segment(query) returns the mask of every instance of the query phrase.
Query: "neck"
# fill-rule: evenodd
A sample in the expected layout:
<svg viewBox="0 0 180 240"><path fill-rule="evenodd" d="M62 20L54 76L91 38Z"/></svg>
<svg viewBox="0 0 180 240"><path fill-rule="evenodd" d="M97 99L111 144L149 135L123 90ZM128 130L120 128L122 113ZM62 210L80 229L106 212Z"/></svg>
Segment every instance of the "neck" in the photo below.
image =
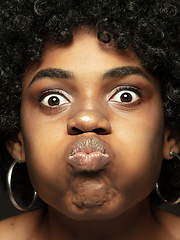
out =
<svg viewBox="0 0 180 240"><path fill-rule="evenodd" d="M49 233L51 240L61 240L59 239L68 240L95 240L100 239L107 240L111 239L112 240L128 240L143 239L150 235L154 226L154 218L150 208L149 200L147 199L135 206L116 218L103 220L93 221L85 221L73 220L68 218L55 210L56 209L50 208L48 210L49 223L47 229Z"/></svg>

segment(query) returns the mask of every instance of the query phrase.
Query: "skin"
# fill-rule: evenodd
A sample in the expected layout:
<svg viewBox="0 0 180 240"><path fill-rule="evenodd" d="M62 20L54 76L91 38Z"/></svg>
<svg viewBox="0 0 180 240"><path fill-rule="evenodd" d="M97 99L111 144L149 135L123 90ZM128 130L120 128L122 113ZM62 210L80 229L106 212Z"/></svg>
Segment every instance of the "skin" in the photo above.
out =
<svg viewBox="0 0 180 240"><path fill-rule="evenodd" d="M74 37L71 43L66 46L61 46L53 44L47 44L44 54L40 62L33 65L27 72L22 81L23 89L22 93L21 122L22 128L18 136L20 142L14 144L11 150L12 156L18 155L27 165L32 184L39 196L49 205L46 210L37 210L9 220L18 222L17 226L24 224L26 230L31 218L36 219L34 226L40 227L29 230L35 239L57 239L128 239L167 239L176 239L169 229L171 225L176 229L175 224L177 217L168 216L171 221L170 225L166 214L150 208L149 195L153 189L158 179L163 157L168 159L170 150L178 150L174 140L169 138L171 132L169 128L164 125L164 118L160 87L158 78L147 72L141 65L133 51L118 52L111 44L105 45L99 41L94 33L79 31ZM94 172L84 170L80 172L69 164L69 157L78 144L88 139L100 143L108 154L108 164ZM49 68L67 70L70 75L62 77L43 77L37 78L39 71ZM125 76L105 74L115 68L130 67L134 69L140 69L141 73L131 74L129 73ZM62 105L48 106L48 98L55 95L62 101ZM128 94L131 100L119 100L123 96L123 91ZM180 236L178 229L175 233ZM50 88L51 92L46 93Z"/></svg>

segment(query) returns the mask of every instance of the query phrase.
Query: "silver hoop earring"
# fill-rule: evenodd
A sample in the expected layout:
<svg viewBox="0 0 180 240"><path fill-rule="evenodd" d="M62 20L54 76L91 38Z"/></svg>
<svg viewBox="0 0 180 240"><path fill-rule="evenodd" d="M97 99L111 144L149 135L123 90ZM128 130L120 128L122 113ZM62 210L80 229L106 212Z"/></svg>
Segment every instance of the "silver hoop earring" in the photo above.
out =
<svg viewBox="0 0 180 240"><path fill-rule="evenodd" d="M180 202L180 196L176 201L172 202L168 202L168 200L164 199L159 190L158 182L157 184L156 182L155 188L156 189L154 189L157 195L162 202L168 204L168 205L172 205L176 204ZM174 152L172 150L170 153L170 156L176 156L180 161L180 156Z"/></svg>
<svg viewBox="0 0 180 240"><path fill-rule="evenodd" d="M36 191L34 191L34 194L33 199L31 203L28 207L22 207L18 204L14 198L12 191L11 184L12 173L13 169L17 162L18 163L22 163L22 160L20 158L16 158L18 159L15 159L13 163L11 165L8 171L7 176L7 187L9 195L10 200L13 205L18 209L22 211L26 211L31 209L34 206L38 196Z"/></svg>
<svg viewBox="0 0 180 240"><path fill-rule="evenodd" d="M179 155L176 153L172 151L170 152L170 156L176 156L180 161L180 155Z"/></svg>

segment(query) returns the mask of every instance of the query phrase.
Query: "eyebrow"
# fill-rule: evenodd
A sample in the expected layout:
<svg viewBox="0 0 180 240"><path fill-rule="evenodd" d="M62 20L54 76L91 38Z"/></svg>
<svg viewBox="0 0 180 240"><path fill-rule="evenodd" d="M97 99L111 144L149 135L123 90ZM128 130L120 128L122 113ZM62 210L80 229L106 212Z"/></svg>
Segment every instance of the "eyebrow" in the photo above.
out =
<svg viewBox="0 0 180 240"><path fill-rule="evenodd" d="M149 81L151 81L150 77L143 71L140 68L132 66L125 66L123 67L115 68L108 71L103 74L102 79L104 80L112 78L121 78L130 75L140 75L147 79ZM73 73L69 71L58 68L47 68L39 71L33 78L29 85L29 88L32 84L32 83L40 79L45 78L50 78L69 79L75 79L75 77Z"/></svg>
<svg viewBox="0 0 180 240"><path fill-rule="evenodd" d="M69 71L60 69L58 68L45 68L47 69L40 70L33 78L29 85L29 87L36 81L43 78L51 78L68 79L74 79L75 77L73 73Z"/></svg>
<svg viewBox="0 0 180 240"><path fill-rule="evenodd" d="M130 75L138 75L142 76L148 80L149 81L151 81L150 77L142 70L138 67L132 66L124 66L126 67L115 68L105 73L102 78L104 79L115 78L120 78Z"/></svg>

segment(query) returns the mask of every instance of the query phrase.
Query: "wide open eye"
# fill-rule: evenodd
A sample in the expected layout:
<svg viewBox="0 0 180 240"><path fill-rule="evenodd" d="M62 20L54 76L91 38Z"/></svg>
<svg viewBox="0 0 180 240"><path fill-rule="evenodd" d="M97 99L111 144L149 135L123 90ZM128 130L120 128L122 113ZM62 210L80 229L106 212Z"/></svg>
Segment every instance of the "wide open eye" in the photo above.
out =
<svg viewBox="0 0 180 240"><path fill-rule="evenodd" d="M121 89L123 90L118 90L118 92L112 96L114 97L111 98L111 102L112 101L128 104L138 101L140 98L140 93L135 93L138 91L133 89L132 90L128 89Z"/></svg>
<svg viewBox="0 0 180 240"><path fill-rule="evenodd" d="M46 93L42 95L40 100L41 104L43 104L44 105L52 108L53 107L57 107L69 102L64 96L61 95L63 94L57 93Z"/></svg>

